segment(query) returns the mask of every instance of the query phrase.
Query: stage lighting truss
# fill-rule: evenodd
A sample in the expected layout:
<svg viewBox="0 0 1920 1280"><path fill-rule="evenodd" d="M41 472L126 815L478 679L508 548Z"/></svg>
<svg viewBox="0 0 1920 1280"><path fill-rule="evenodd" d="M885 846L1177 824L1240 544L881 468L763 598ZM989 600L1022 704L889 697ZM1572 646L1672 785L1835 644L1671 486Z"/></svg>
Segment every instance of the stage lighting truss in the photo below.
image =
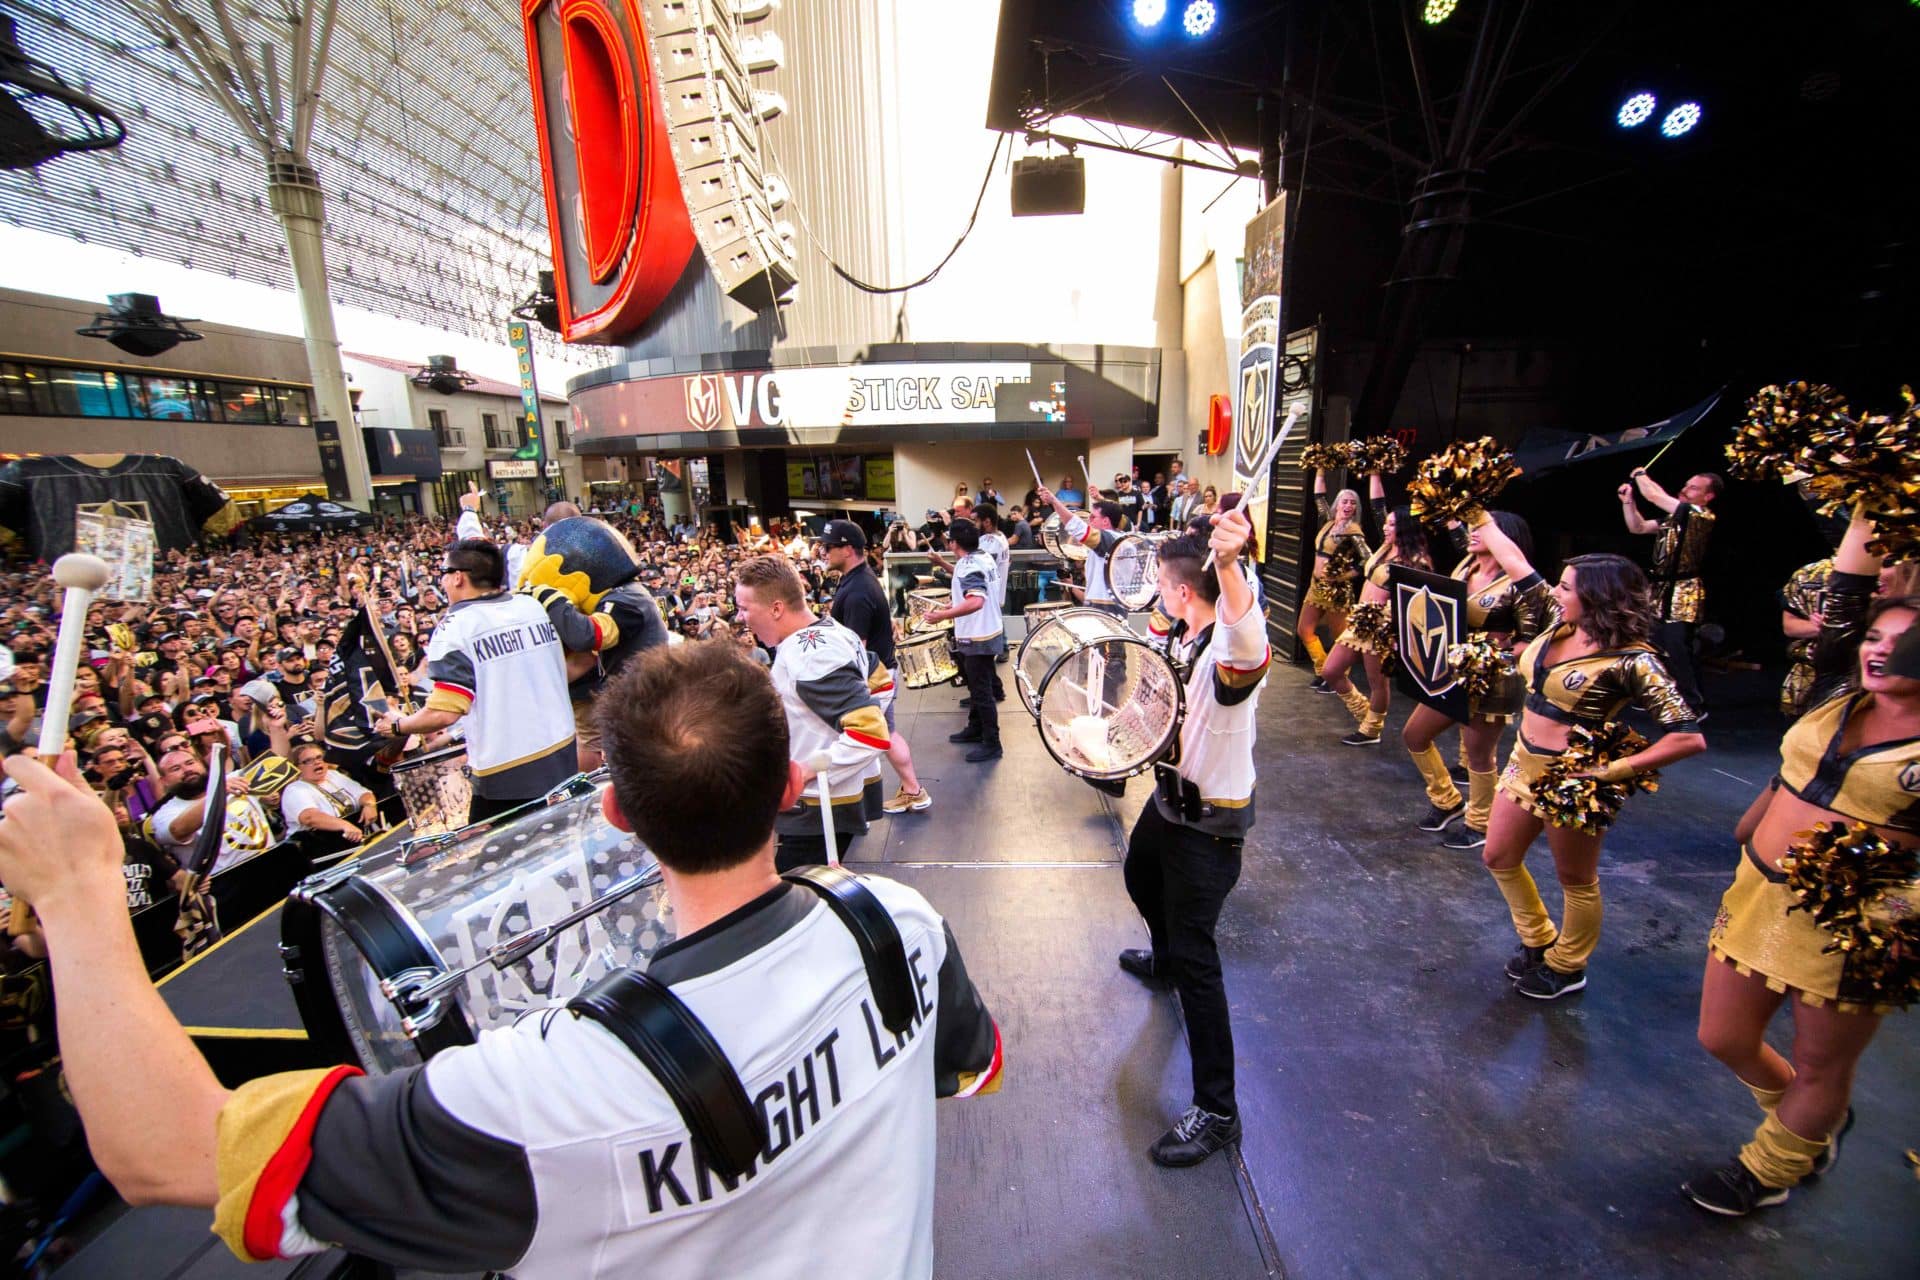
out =
<svg viewBox="0 0 1920 1280"><path fill-rule="evenodd" d="M1190 0L1183 12L1182 21L1185 32L1191 38L1201 38L1211 32L1217 21L1218 11L1214 0Z"/></svg>
<svg viewBox="0 0 1920 1280"><path fill-rule="evenodd" d="M442 395L456 394L477 383L476 377L460 369L454 356L429 356L426 366L419 367L409 380L414 386L424 389L430 389Z"/></svg>
<svg viewBox="0 0 1920 1280"><path fill-rule="evenodd" d="M1131 13L1134 24L1143 29L1151 29L1158 26L1165 16L1166 10L1166 0L1132 0Z"/></svg>
<svg viewBox="0 0 1920 1280"><path fill-rule="evenodd" d="M1428 25L1435 25L1447 19L1457 9L1459 0L1426 0L1421 16L1424 23Z"/></svg>
<svg viewBox="0 0 1920 1280"><path fill-rule="evenodd" d="M1628 97L1618 110L1616 119L1620 128L1634 128L1646 122L1654 112L1656 105L1656 98L1652 93L1642 92Z"/></svg>
<svg viewBox="0 0 1920 1280"><path fill-rule="evenodd" d="M1696 102L1689 101L1682 103L1671 110L1663 120L1659 130L1663 136L1669 138L1677 138L1691 131L1699 124L1703 114L1701 106Z"/></svg>

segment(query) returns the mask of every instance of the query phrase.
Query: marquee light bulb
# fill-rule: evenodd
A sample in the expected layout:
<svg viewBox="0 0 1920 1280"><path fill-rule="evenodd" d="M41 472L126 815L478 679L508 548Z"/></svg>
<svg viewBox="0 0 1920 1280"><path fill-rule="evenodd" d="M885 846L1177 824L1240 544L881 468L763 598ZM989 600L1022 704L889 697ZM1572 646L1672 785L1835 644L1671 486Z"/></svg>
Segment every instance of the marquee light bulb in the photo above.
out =
<svg viewBox="0 0 1920 1280"><path fill-rule="evenodd" d="M1623 128L1633 128L1645 122L1651 117L1656 105L1656 98L1652 93L1642 92L1630 96L1620 107L1617 114L1617 124Z"/></svg>
<svg viewBox="0 0 1920 1280"><path fill-rule="evenodd" d="M1700 123L1703 113L1701 106L1696 102L1688 101L1676 106L1664 119L1660 128L1662 135L1668 138L1677 138L1691 131Z"/></svg>

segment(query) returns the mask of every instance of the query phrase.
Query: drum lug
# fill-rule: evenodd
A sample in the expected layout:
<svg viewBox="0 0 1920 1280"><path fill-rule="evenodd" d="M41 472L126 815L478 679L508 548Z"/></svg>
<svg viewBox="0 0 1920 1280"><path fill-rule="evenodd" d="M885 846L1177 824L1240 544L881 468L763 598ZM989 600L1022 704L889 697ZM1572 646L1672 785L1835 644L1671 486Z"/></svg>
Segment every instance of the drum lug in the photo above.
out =
<svg viewBox="0 0 1920 1280"><path fill-rule="evenodd" d="M443 971L426 968L411 968L381 980L379 990L400 1012L402 1029L411 1039L438 1025L445 1015L447 1006L437 991L441 980L447 976Z"/></svg>

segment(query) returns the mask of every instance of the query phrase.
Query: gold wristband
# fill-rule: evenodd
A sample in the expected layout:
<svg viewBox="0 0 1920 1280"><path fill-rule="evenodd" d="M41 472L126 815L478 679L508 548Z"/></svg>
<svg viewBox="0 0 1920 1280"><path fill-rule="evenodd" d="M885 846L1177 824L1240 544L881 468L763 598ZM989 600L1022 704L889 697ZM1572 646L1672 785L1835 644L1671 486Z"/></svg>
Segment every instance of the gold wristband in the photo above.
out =
<svg viewBox="0 0 1920 1280"><path fill-rule="evenodd" d="M1639 772L1627 758L1610 762L1596 770L1595 776L1600 780L1614 783L1628 781Z"/></svg>

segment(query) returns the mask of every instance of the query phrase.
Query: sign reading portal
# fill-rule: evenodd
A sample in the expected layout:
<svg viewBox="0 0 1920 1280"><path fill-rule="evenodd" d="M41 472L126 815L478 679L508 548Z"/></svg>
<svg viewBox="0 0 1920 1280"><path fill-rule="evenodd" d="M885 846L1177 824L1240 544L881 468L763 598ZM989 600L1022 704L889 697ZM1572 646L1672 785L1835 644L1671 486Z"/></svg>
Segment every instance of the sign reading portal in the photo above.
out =
<svg viewBox="0 0 1920 1280"><path fill-rule="evenodd" d="M571 397L576 422L575 439L581 442L627 436L769 429L816 429L1059 421L1066 403L1062 366L1015 362L962 362L814 366L742 371L717 371L605 383L576 390Z"/></svg>

